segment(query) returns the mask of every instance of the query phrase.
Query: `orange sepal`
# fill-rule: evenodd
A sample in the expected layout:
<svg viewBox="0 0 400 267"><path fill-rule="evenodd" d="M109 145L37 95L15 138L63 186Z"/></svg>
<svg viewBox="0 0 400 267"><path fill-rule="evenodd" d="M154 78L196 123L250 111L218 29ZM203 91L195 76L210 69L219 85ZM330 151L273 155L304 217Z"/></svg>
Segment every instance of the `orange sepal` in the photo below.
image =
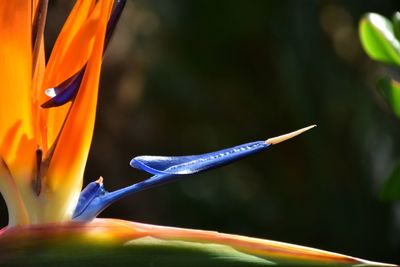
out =
<svg viewBox="0 0 400 267"><path fill-rule="evenodd" d="M92 13L95 0L78 0L66 21L59 35L53 48L46 68L44 86L47 87L53 87L64 81L78 71L82 67L85 62L78 57L74 56L74 53L81 53L80 50L85 50L86 55L88 52L86 46L87 46L86 39L80 39L76 37L82 29L82 27L88 20L89 15ZM79 49L71 49L71 43L81 41ZM92 38L94 34L90 34L87 38ZM65 66L67 65L71 66L76 65L72 68ZM79 36L84 38L86 36Z"/></svg>
<svg viewBox="0 0 400 267"><path fill-rule="evenodd" d="M98 2L89 19L94 21L89 23L95 23L95 32L93 50L90 56L82 83L77 95L72 105L62 130L53 155L51 159L49 168L44 180L46 190L45 199L43 207L43 221L69 220L74 208L82 185L83 174L92 138L93 133L96 109L100 70L102 59L103 46L107 22L112 8L113 0L104 0Z"/></svg>
<svg viewBox="0 0 400 267"><path fill-rule="evenodd" d="M18 141L24 134L29 139L33 138L33 129L31 109L31 85L32 71L31 24L31 1L21 0L13 1L0 1L0 68L0 79L1 83L0 98L0 143L0 147L4 147L5 138L10 128L20 121L21 123L14 137ZM16 168L26 168L18 161L14 161L8 166L13 170ZM20 148L21 153L33 153L24 148Z"/></svg>
<svg viewBox="0 0 400 267"><path fill-rule="evenodd" d="M87 61L92 51L94 37L97 26L92 24L96 21L91 18L95 12L93 12L95 0L79 0L74 6L63 27L57 39L50 56L49 61L46 67L42 89L38 98L41 105L49 99L44 93L45 89L56 86L68 79L82 68ZM40 116L43 139L43 147L46 152L56 139L63 124L70 107L70 102L61 107L50 109L43 109Z"/></svg>

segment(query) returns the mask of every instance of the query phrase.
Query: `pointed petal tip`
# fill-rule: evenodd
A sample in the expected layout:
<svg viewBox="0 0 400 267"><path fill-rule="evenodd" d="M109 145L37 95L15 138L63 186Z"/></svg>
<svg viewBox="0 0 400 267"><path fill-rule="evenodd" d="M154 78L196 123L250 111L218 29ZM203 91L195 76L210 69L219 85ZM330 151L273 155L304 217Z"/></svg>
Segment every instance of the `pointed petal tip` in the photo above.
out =
<svg viewBox="0 0 400 267"><path fill-rule="evenodd" d="M46 109L54 107L58 106L57 105L52 98L50 99L44 103L40 105L41 108Z"/></svg>
<svg viewBox="0 0 400 267"><path fill-rule="evenodd" d="M45 94L49 97L52 98L56 96L57 95L54 88L49 88L45 90Z"/></svg>
<svg viewBox="0 0 400 267"><path fill-rule="evenodd" d="M314 125L309 126L292 132L282 135L276 137L270 138L265 141L266 144L270 145L274 145L282 142L292 138L305 132L313 128L317 127L318 126L314 124Z"/></svg>
<svg viewBox="0 0 400 267"><path fill-rule="evenodd" d="M103 185L103 180L105 179L101 176L97 179L99 180L94 181L97 183L101 185Z"/></svg>

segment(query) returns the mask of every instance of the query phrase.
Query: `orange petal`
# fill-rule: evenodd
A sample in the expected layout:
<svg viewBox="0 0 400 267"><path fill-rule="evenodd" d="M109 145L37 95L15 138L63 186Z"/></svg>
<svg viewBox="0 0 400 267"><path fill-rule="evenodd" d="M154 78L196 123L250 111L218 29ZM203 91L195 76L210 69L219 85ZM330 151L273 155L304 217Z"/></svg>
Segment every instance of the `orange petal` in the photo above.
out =
<svg viewBox="0 0 400 267"><path fill-rule="evenodd" d="M95 28L96 32L92 55L91 53L82 83L78 93L72 105L71 110L67 118L52 158L45 180L45 185L48 191L46 195L49 199L46 203L44 210L49 209L45 213L49 216L49 220L64 220L69 219L75 206L81 188L84 169L88 155L94 127L100 71L102 59L103 46L107 22L112 8L113 0L103 0L98 2L90 18L96 21L97 26Z"/></svg>
<svg viewBox="0 0 400 267"><path fill-rule="evenodd" d="M31 35L31 1L19 0L14 1L0 1L0 67L0 142L4 142L7 131L19 121L22 122L15 136L16 141L20 139L22 135L26 135L29 139L33 138L33 133L31 107L31 82L32 74L31 70L32 66ZM21 168L26 168L17 161L9 164L10 169ZM33 152L26 149L22 148L22 152L28 154Z"/></svg>
<svg viewBox="0 0 400 267"><path fill-rule="evenodd" d="M32 84L31 88L32 92L32 106L31 104L32 110L32 118L35 123L34 128L35 135L39 148L48 145L43 140L45 136L42 136L41 126L40 119L40 103L41 99L39 97L41 96L43 79L45 70L45 63L46 65L45 59L44 38L43 34L38 35L41 36L40 45L38 49L37 62L32 64L35 66L35 69L32 69L33 74L32 77ZM32 0L32 13L31 17L33 24L35 18L39 2L39 0ZM34 57L34 55L31 56Z"/></svg>
<svg viewBox="0 0 400 267"><path fill-rule="evenodd" d="M42 93L44 73L45 71L45 56L44 43L44 39L42 39L41 44L39 50L38 58L32 79L32 105L31 103L32 111L32 116L35 123L34 127L35 135L37 138L37 142L40 147L45 147L42 149L47 150L47 142L46 135L43 135L41 128L43 124L41 121L41 109L40 107L41 101L40 97Z"/></svg>
<svg viewBox="0 0 400 267"><path fill-rule="evenodd" d="M76 35L70 43L66 51L63 55L58 55L57 58L62 58L61 65L56 68L61 70L52 76L58 82L51 86L55 86L62 82L80 70L87 62L92 53L98 21L95 17L96 12L94 11L76 34ZM48 125L47 134L47 140L50 147L58 135L70 106L68 103L67 107L62 107L43 110L41 111L48 114L47 125ZM46 68L46 78L50 77L48 73ZM42 102L45 102L44 98L42 96ZM57 79L62 76L61 80Z"/></svg>
<svg viewBox="0 0 400 267"><path fill-rule="evenodd" d="M93 9L95 0L78 0L66 21L58 37L54 46L47 65L46 70L44 86L47 87L52 87L56 86L70 77L83 67L82 66L87 62L79 57L73 55L76 53L80 53L79 50L85 50L86 55L88 52L86 46L86 39L81 39L81 46L79 49L71 50L70 44L71 45L84 24L88 19L88 17ZM92 38L93 34L90 36L85 37L88 39ZM80 37L86 38L81 35ZM88 55L84 58L87 59ZM71 66L75 66L72 69ZM67 68L66 63L69 67Z"/></svg>
<svg viewBox="0 0 400 267"><path fill-rule="evenodd" d="M15 137L20 127L22 122L21 121L17 121L13 126L8 129L6 134L4 136L2 141L3 141L2 145L0 149L0 154L3 158L7 159L11 158L12 154L15 153L15 146L17 142L16 141Z"/></svg>
<svg viewBox="0 0 400 267"><path fill-rule="evenodd" d="M91 39L93 39L95 27L88 27L88 18L93 11L95 0L78 0L67 19L58 37L51 54L45 72L45 79L39 97L40 105L49 99L44 93L45 89L56 86L77 72L86 62L90 54L92 47ZM53 143L57 137L71 105L69 104L53 109L48 109L42 110L40 117L43 141L42 145L45 152ZM80 46L76 46L79 42Z"/></svg>

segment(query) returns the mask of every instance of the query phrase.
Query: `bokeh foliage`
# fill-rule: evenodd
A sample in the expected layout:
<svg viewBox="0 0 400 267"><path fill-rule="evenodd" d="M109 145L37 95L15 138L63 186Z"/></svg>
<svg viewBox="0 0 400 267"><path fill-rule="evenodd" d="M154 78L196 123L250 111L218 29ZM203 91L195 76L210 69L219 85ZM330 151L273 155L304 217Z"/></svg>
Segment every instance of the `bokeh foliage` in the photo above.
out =
<svg viewBox="0 0 400 267"><path fill-rule="evenodd" d="M141 179L146 175L130 168L128 163L133 156L146 154L177 155L202 153L249 141L266 138L316 123L320 127L307 134L240 163L194 177L190 180L140 193L116 204L102 215L155 224L214 230L278 240L325 249L379 261L399 262L399 207L394 203L382 202L378 197L381 186L400 156L399 122L378 94L375 82L383 71L382 66L370 60L362 50L357 33L358 21L364 13L372 11L389 16L398 8L398 1L335 1L193 0L139 0L130 1L104 63L95 136L86 172L87 183L104 175L106 188L115 189ZM55 35L71 3L51 0L48 36ZM3 206L3 225L7 222ZM51 36L47 41L50 48Z"/></svg>
<svg viewBox="0 0 400 267"><path fill-rule="evenodd" d="M390 65L394 68L397 68L393 71L398 72L400 67L400 43L399 39L400 35L400 13L396 12L391 20L379 14L373 13L368 13L361 19L359 29L361 42L365 50L370 57L375 60ZM378 83L378 87L396 116L400 119L400 88L399 81L387 76L380 79ZM400 199L400 163L397 163L387 181L384 185L381 191L381 195L383 199L387 199L396 200Z"/></svg>

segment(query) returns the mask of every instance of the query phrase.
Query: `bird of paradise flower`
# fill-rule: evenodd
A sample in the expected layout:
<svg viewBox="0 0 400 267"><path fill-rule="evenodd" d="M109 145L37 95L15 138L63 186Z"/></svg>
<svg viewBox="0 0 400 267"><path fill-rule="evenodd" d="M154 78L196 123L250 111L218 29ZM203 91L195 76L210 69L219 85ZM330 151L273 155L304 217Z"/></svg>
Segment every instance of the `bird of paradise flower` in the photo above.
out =
<svg viewBox="0 0 400 267"><path fill-rule="evenodd" d="M113 192L104 191L102 178L89 184L82 190L83 173L93 133L101 63L105 51L127 0L77 0L59 35L47 63L45 58L43 33L46 19L48 0L17 0L0 2L0 104L0 190L6 202L9 214L9 225L0 231L0 264L17 265L29 259L30 263L49 265L79 264L85 261L101 266L134 263L141 266L167 265L174 266L212 266L325 265L345 266L362 265L378 266L382 264L310 248L272 241L207 231L183 229L149 225L113 219L96 219L100 212L115 201L129 194L169 182L181 179L186 176L224 165L267 148L297 135L313 127L309 127L281 136L262 141L257 141L202 155L174 157L144 156L133 158L131 165L154 175L144 181Z"/></svg>

